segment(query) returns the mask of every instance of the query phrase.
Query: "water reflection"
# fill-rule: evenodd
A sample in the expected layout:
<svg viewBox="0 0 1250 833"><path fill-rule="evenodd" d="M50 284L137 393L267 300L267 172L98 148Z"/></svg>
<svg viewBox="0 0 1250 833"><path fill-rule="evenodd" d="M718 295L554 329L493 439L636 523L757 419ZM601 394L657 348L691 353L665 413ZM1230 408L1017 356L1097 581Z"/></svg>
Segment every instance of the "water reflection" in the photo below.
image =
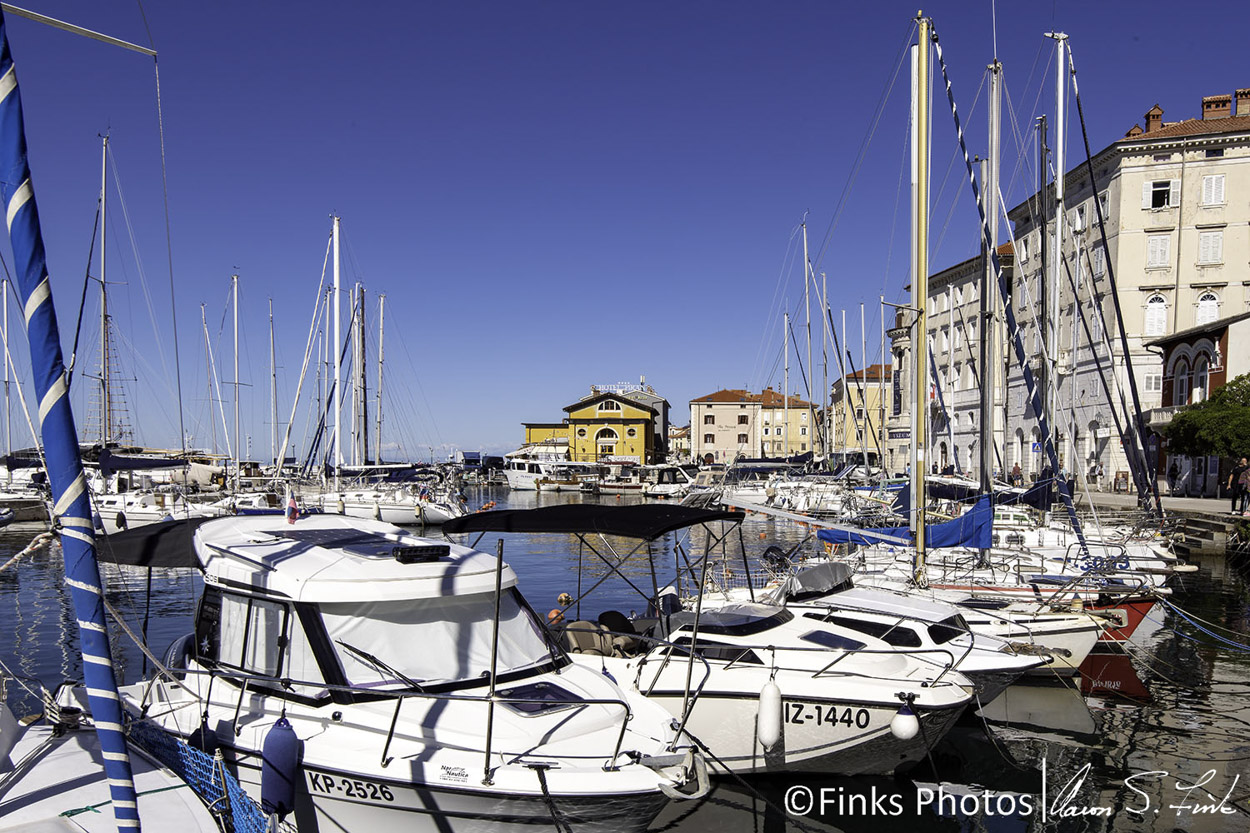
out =
<svg viewBox="0 0 1250 833"><path fill-rule="evenodd" d="M1125 651L1090 657L1079 680L1013 686L1001 699L967 715L926 761L893 778L837 778L817 773L721 780L703 801L671 805L655 822L654 831L866 831L1167 831L1220 832L1250 828L1246 802L1250 785L1250 654L1233 643L1250 633L1250 599L1241 565L1222 558L1198 559L1200 570L1179 584L1172 599L1193 621L1158 607ZM76 625L65 593L60 550L55 547L27 556L0 573L0 657L11 670L49 684L80 677ZM493 552L498 537L528 599L540 613L557 606L559 593L579 595L578 566L582 563L582 591L612 572L573 535L485 535L478 547ZM108 598L136 632L148 621L149 642L157 654L190 628L202 582L194 571L147 571L105 567ZM742 526L741 538L752 560L770 545L815 547L808 527L751 515ZM641 611L646 601L617 576L610 576L584 602L578 618L593 618L603 610ZM625 505L641 498L482 491L471 502L498 501L500 508L523 508L577 500ZM663 586L676 578L675 542L699 556L707 543L699 528L666 536L654 545L657 584ZM123 681L137 680L145 667L142 655L114 624L115 662ZM26 545L38 528L13 526L0 533L0 564ZM625 577L646 592L653 586L648 558L639 556L620 565ZM6 693L19 713L38 707L32 697L10 681ZM623 538L594 542L602 554L624 553L636 543ZM1205 780L1203 787L1188 792L1181 788ZM1028 798L1034 811L1020 811ZM736 533L728 549L736 555Z"/></svg>

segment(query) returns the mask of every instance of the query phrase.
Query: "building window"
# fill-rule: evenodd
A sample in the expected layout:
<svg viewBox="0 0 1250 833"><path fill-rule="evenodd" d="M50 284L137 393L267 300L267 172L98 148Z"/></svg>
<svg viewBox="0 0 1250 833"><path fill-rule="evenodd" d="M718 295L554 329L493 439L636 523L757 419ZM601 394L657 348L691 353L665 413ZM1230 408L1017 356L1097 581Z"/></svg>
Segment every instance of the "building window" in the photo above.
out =
<svg viewBox="0 0 1250 833"><path fill-rule="evenodd" d="M1145 390L1146 394L1159 394L1162 390L1162 371L1147 371L1144 376Z"/></svg>
<svg viewBox="0 0 1250 833"><path fill-rule="evenodd" d="M855 410L856 415L856 419L862 421L864 418L864 409L861 407L857 407Z"/></svg>
<svg viewBox="0 0 1250 833"><path fill-rule="evenodd" d="M626 436L630 438L635 438L637 435L637 430L631 427L626 430Z"/></svg>
<svg viewBox="0 0 1250 833"><path fill-rule="evenodd" d="M1207 149L1205 152L1205 158L1222 158L1224 155L1224 148L1218 148L1216 149Z"/></svg>
<svg viewBox="0 0 1250 833"><path fill-rule="evenodd" d="M576 433L579 438L585 438L587 435L587 429L583 427L584 428L578 428Z"/></svg>
<svg viewBox="0 0 1250 833"><path fill-rule="evenodd" d="M1020 260L1025 261L1029 259L1030 250L1028 237L1021 237L1017 242L1019 248Z"/></svg>
<svg viewBox="0 0 1250 833"><path fill-rule="evenodd" d="M1180 180L1157 180L1143 183L1142 209L1163 209L1177 206L1179 202Z"/></svg>
<svg viewBox="0 0 1250 833"><path fill-rule="evenodd" d="M1218 310L1219 300L1217 295L1211 291L1205 291L1198 297L1197 307L1195 317L1195 325L1200 325L1215 321L1218 317Z"/></svg>
<svg viewBox="0 0 1250 833"><path fill-rule="evenodd" d="M1170 259L1170 235L1164 234L1157 234L1147 236L1148 246L1146 268L1168 267Z"/></svg>
<svg viewBox="0 0 1250 833"><path fill-rule="evenodd" d="M806 436L808 431L807 426L801 426L800 431L800 436Z"/></svg>
<svg viewBox="0 0 1250 833"><path fill-rule="evenodd" d="M1101 214L1105 221L1109 215L1109 205L1108 194L1104 191L1098 197Z"/></svg>
<svg viewBox="0 0 1250 833"><path fill-rule="evenodd" d="M957 351L962 345L962 333L961 329L957 327L954 331L954 347Z"/></svg>
<svg viewBox="0 0 1250 833"><path fill-rule="evenodd" d="M1078 233L1084 231L1086 227L1086 205L1083 204L1076 207L1073 212L1073 231Z"/></svg>
<svg viewBox="0 0 1250 833"><path fill-rule="evenodd" d="M1199 255L1198 260L1199 264L1218 264L1222 263L1223 230L1201 232L1199 236Z"/></svg>
<svg viewBox="0 0 1250 833"><path fill-rule="evenodd" d="M802 443L800 447L800 451L806 451L807 449L807 445L806 443Z"/></svg>
<svg viewBox="0 0 1250 833"><path fill-rule="evenodd" d="M611 411L619 412L621 408L620 404L613 400L606 400L598 404L597 410L600 412Z"/></svg>
<svg viewBox="0 0 1250 833"><path fill-rule="evenodd" d="M807 422L808 418L808 412L805 411L801 413L800 418L801 422Z"/></svg>
<svg viewBox="0 0 1250 833"><path fill-rule="evenodd" d="M710 445L714 444L715 439L713 434L703 434L703 441L705 445Z"/></svg>
<svg viewBox="0 0 1250 833"><path fill-rule="evenodd" d="M1225 201L1224 185L1226 177L1222 174L1204 176L1202 180L1202 206L1209 206L1223 205Z"/></svg>
<svg viewBox="0 0 1250 833"><path fill-rule="evenodd" d="M747 434L737 434L737 441L739 445L745 445L749 442Z"/></svg>
<svg viewBox="0 0 1250 833"><path fill-rule="evenodd" d="M1191 392L1191 380L1188 362L1182 358L1177 364L1174 371L1173 405L1184 405L1189 404Z"/></svg>
<svg viewBox="0 0 1250 833"><path fill-rule="evenodd" d="M739 414L737 422L738 425L747 425L749 420L748 414Z"/></svg>
<svg viewBox="0 0 1250 833"><path fill-rule="evenodd" d="M781 436L783 433L783 426L775 426L774 432L776 436Z"/></svg>
<svg viewBox="0 0 1250 833"><path fill-rule="evenodd" d="M1100 277L1104 275L1106 271L1106 263L1105 252L1103 248L1098 247L1093 250L1091 255L1092 267L1092 274L1096 277Z"/></svg>
<svg viewBox="0 0 1250 833"><path fill-rule="evenodd" d="M715 418L713 414L706 414L704 417L704 425L715 425Z"/></svg>
<svg viewBox="0 0 1250 833"><path fill-rule="evenodd" d="M1167 301L1161 294L1155 294L1147 300L1145 315L1144 334L1148 336L1162 335L1166 332L1167 320Z"/></svg>
<svg viewBox="0 0 1250 833"><path fill-rule="evenodd" d="M1192 402L1201 402L1207 399L1209 378L1208 371L1208 362L1205 355L1196 360L1194 369Z"/></svg>

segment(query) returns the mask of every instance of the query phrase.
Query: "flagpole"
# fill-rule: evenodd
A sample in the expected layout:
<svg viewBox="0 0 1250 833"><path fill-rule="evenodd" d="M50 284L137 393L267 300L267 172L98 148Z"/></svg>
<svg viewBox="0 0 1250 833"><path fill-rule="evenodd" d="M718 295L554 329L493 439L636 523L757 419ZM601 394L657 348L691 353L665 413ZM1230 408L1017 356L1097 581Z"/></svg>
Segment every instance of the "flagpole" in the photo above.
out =
<svg viewBox="0 0 1250 833"><path fill-rule="evenodd" d="M26 319L34 382L40 405L40 427L53 503L54 522L59 522L66 578L79 628L84 680L101 750L117 828L140 831L137 802L106 622L88 493L70 403L57 322L27 155L21 100L4 17L0 11L0 197L4 201L19 290Z"/></svg>

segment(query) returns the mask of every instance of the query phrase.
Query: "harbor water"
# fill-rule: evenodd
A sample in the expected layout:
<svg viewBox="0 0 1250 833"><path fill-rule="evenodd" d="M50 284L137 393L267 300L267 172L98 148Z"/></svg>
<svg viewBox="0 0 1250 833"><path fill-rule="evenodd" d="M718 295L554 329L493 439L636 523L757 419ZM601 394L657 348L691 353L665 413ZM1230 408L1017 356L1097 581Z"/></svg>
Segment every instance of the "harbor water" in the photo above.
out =
<svg viewBox="0 0 1250 833"><path fill-rule="evenodd" d="M1158 605L1125 650L1090 658L1080 678L1019 683L978 713L970 711L926 761L892 777L834 777L810 773L722 779L704 800L671 804L653 824L653 831L985 831L1246 831L1250 824L1250 584L1238 561L1220 556L1196 560L1199 572L1182 576L1167 606ZM41 529L16 524L0 531L0 622L0 657L13 678L5 678L5 695L18 715L39 710L35 680L47 687L80 678L76 624L65 592L60 549L54 545L7 564ZM504 557L518 573L522 592L541 616L558 605L559 594L588 592L578 617L592 619L605 609L642 612L653 581L647 557L629 558L614 575L600 556L615 560L638 542L596 538L593 552L568 535L489 534L476 547L492 553L502 537ZM133 633L144 633L158 658L170 642L190 631L201 583L196 571L123 569L104 566L107 596ZM810 527L752 514L741 527L741 540L753 565L767 546L815 548ZM522 508L568 501L628 502L635 499L483 490L471 495L471 505L496 500L500 508ZM122 627L113 624L115 664L124 683L139 679L152 668ZM684 565L671 534L654 545L655 581L666 585ZM685 551L701 556L706 544L698 528L680 533ZM740 537L733 533L726 551L737 558Z"/></svg>

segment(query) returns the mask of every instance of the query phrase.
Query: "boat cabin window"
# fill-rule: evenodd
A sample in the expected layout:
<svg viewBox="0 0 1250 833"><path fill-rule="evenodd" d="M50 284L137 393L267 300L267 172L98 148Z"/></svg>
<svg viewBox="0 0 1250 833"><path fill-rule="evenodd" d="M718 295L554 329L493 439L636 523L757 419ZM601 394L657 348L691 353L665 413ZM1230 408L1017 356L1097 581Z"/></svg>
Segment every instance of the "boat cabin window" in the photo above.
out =
<svg viewBox="0 0 1250 833"><path fill-rule="evenodd" d="M756 653L750 649L740 646L699 639L696 646L696 654L708 660L740 664L763 665ZM675 640L675 645L671 650L671 655L676 657L689 655L689 646L691 641L689 637L682 637Z"/></svg>
<svg viewBox="0 0 1250 833"><path fill-rule="evenodd" d="M823 647L837 650L850 651L859 650L866 647L865 643L837 634L826 631L812 631L801 636L801 640Z"/></svg>
<svg viewBox="0 0 1250 833"><path fill-rule="evenodd" d="M782 609L771 615L762 616L757 614L732 612L728 608L723 611L704 611L699 624L699 633L704 634L731 636L749 636L766 631L790 621L794 618L794 614L788 610ZM695 615L687 612L673 614L671 621L673 626L680 622L682 626L673 630L680 631L691 631Z"/></svg>
<svg viewBox="0 0 1250 833"><path fill-rule="evenodd" d="M462 683L485 686L490 672L494 613L494 593L479 593L414 600L409 599L368 602L323 603L319 605L325 630L350 686L380 690L394 690ZM497 673L501 676L546 665L557 659L540 623L513 587L501 597Z"/></svg>
<svg viewBox="0 0 1250 833"><path fill-rule="evenodd" d="M197 655L200 660L244 673L292 680L292 693L301 696L315 697L325 693L324 678L302 627L288 603L224 592L208 587L201 603L196 628Z"/></svg>
<svg viewBox="0 0 1250 833"><path fill-rule="evenodd" d="M805 618L831 623L843 627L880 639L895 647L920 647L922 642L918 634L909 627L893 623L887 623L841 616L806 613Z"/></svg>
<svg viewBox="0 0 1250 833"><path fill-rule="evenodd" d="M955 614L937 623L929 626L928 630L931 637L936 644L943 644L968 632L968 625L961 615Z"/></svg>

